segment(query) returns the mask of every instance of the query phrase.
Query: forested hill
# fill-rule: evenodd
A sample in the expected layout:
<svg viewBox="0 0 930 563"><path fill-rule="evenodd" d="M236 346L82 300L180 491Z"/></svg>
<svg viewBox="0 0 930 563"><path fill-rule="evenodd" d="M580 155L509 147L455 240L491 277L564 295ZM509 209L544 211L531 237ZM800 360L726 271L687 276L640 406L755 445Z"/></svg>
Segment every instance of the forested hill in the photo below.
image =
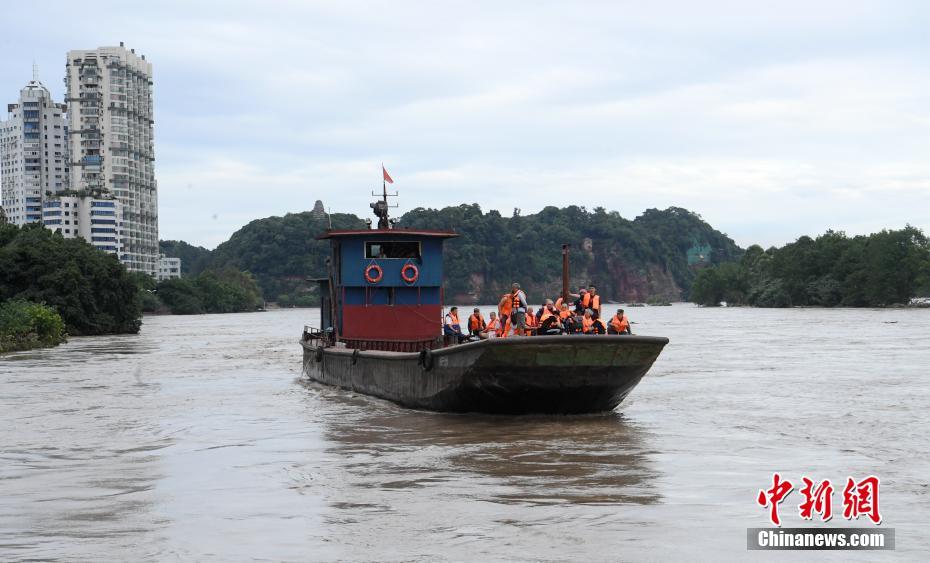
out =
<svg viewBox="0 0 930 563"><path fill-rule="evenodd" d="M533 302L557 293L561 284L561 243L572 244L571 263L572 285L595 284L606 298L619 301L678 300L687 296L699 266L737 260L743 253L730 238L710 226L697 215L683 208L650 209L634 220L623 219L617 212L572 206L563 209L548 207L536 214L523 215L517 210L508 218L494 210L484 213L477 204L438 209L417 208L401 216L397 226L415 228L452 229L462 235L445 243L446 302L495 302L514 280L523 284ZM304 278L325 275L325 260L329 251L328 243L314 240L329 225L326 215L316 211L252 221L214 251L206 262L197 251L198 267L216 269L229 266L251 272L257 279L267 300L306 305L316 300ZM364 220L351 214L333 214L331 223L335 229L365 228ZM163 252L180 249L190 252L189 244L173 242L163 246Z"/></svg>

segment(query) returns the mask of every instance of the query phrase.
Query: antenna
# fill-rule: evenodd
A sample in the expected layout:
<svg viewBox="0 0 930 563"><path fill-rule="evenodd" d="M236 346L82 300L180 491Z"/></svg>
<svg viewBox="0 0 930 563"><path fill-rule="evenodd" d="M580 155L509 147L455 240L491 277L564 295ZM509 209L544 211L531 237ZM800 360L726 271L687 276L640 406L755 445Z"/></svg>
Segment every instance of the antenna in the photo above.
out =
<svg viewBox="0 0 930 563"><path fill-rule="evenodd" d="M38 82L39 82L38 66L36 62L34 60L32 65L33 71L33 81Z"/></svg>
<svg viewBox="0 0 930 563"><path fill-rule="evenodd" d="M386 187L387 180L382 163L383 175L383 192L381 195L382 199L369 205L374 210L374 214L379 218L377 229L391 229L391 221L389 218L389 208L398 208L398 204L388 205L388 197L398 197L398 191L393 194L388 194ZM372 191L371 196L376 197L379 195Z"/></svg>

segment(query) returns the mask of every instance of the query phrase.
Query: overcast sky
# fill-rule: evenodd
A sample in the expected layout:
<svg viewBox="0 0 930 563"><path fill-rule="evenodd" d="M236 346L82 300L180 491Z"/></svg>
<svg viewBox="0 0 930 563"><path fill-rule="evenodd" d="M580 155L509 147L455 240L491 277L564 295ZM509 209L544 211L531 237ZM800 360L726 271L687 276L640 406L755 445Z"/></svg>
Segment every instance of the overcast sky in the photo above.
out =
<svg viewBox="0 0 930 563"><path fill-rule="evenodd" d="M14 102L37 62L41 79L61 101L66 51L126 43L154 64L156 175L159 185L161 239L180 239L212 248L252 219L307 210L320 198L333 211L368 215L371 189L380 189L380 162L385 162L401 195L399 211L474 202L509 216L517 206L526 214L550 205L603 206L631 219L651 207L681 206L693 210L741 244L780 245L831 228L857 234L912 224L930 230L930 2L789 2L325 2L45 2L4 4L0 82L0 102Z"/></svg>

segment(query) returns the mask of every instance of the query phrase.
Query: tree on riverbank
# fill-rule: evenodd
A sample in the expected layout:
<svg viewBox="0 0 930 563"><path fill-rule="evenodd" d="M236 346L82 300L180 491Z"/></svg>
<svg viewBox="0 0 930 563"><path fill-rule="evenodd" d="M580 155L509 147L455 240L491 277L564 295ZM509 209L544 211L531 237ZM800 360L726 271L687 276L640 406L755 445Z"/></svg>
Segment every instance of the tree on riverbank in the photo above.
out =
<svg viewBox="0 0 930 563"><path fill-rule="evenodd" d="M18 350L26 350L39 347L54 346L66 341L65 325L60 315L53 309L47 306L22 300L9 300L0 304L0 353Z"/></svg>
<svg viewBox="0 0 930 563"><path fill-rule="evenodd" d="M151 295L169 312L176 314L228 313L254 311L262 307L263 301L260 290L254 278L247 272L241 272L232 268L227 268L217 272L208 270L193 278L185 278L166 280L158 284Z"/></svg>
<svg viewBox="0 0 930 563"><path fill-rule="evenodd" d="M691 301L704 305L715 305L722 301L732 304L744 304L763 307L814 306L843 306L866 307L908 303L912 298L930 292L930 242L921 230L911 226L898 230L886 230L866 236L847 237L843 232L829 231L815 239L805 236L779 249L773 248L765 250L755 244L747 250L739 263L730 263L704 269L698 275L692 289Z"/></svg>
<svg viewBox="0 0 930 563"><path fill-rule="evenodd" d="M67 239L39 225L16 226L0 224L0 302L12 299L21 299L37 303L43 303L58 312L70 335L89 335L119 333L137 333L141 325L141 299L136 283L116 257L98 250L82 239Z"/></svg>

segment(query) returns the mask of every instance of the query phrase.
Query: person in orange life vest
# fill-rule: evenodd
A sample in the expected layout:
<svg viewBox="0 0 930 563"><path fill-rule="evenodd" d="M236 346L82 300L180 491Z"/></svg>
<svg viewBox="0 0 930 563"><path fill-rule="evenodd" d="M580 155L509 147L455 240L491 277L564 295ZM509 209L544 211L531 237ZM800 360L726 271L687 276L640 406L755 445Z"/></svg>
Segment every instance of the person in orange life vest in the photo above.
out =
<svg viewBox="0 0 930 563"><path fill-rule="evenodd" d="M551 299L547 299L542 311L538 317L539 326L537 330L537 335L545 335L560 334L562 331L561 323L559 315L554 306Z"/></svg>
<svg viewBox="0 0 930 563"><path fill-rule="evenodd" d="M475 307L473 313L469 318L468 328L471 336L479 336L481 332L485 330L486 326L485 320L484 320L479 308Z"/></svg>
<svg viewBox="0 0 930 563"><path fill-rule="evenodd" d="M532 334L538 327L538 319L533 308L529 307L526 312L526 332Z"/></svg>
<svg viewBox="0 0 930 563"><path fill-rule="evenodd" d="M500 321L502 325L510 317L512 310L512 294L508 293L502 296L498 304L498 314Z"/></svg>
<svg viewBox="0 0 930 563"><path fill-rule="evenodd" d="M611 319L609 325L609 334L632 334L629 321L625 314L623 309L618 309L616 314Z"/></svg>
<svg viewBox="0 0 930 563"><path fill-rule="evenodd" d="M591 333L593 324L594 322L591 309L586 309L582 318L581 327L582 327L581 331L583 334L587 334Z"/></svg>
<svg viewBox="0 0 930 563"><path fill-rule="evenodd" d="M453 306L445 317L443 332L444 336L448 336L454 339L455 343L460 343L464 337L461 330L461 325L459 321L457 307Z"/></svg>
<svg viewBox="0 0 930 563"><path fill-rule="evenodd" d="M590 308L598 319L601 315L601 297L597 294L597 290L595 286L591 285L588 290L588 294L589 298L586 308Z"/></svg>
<svg viewBox="0 0 930 563"><path fill-rule="evenodd" d="M513 330L513 326L510 318L502 317L501 328L498 332L498 337L505 338L514 334Z"/></svg>
<svg viewBox="0 0 930 563"><path fill-rule="evenodd" d="M579 296L574 303L574 310L576 315L582 315L587 308L590 301L590 296L585 288L579 288Z"/></svg>
<svg viewBox="0 0 930 563"><path fill-rule="evenodd" d="M591 326L591 334L606 335L608 330L606 325L596 312L592 311L592 315L593 323Z"/></svg>
<svg viewBox="0 0 930 563"><path fill-rule="evenodd" d="M574 332L574 317L571 310L569 308L568 304L563 303L559 312L560 321L565 332L570 333Z"/></svg>
<svg viewBox="0 0 930 563"><path fill-rule="evenodd" d="M492 311L489 316L489 320L486 325L484 330L479 334L480 338L486 339L489 338L494 338L498 337L501 330L501 323L496 313Z"/></svg>
<svg viewBox="0 0 930 563"><path fill-rule="evenodd" d="M528 305L526 294L521 289L519 283L513 282L511 296L512 300L510 320L514 330L514 334L523 336L526 330L526 316Z"/></svg>

